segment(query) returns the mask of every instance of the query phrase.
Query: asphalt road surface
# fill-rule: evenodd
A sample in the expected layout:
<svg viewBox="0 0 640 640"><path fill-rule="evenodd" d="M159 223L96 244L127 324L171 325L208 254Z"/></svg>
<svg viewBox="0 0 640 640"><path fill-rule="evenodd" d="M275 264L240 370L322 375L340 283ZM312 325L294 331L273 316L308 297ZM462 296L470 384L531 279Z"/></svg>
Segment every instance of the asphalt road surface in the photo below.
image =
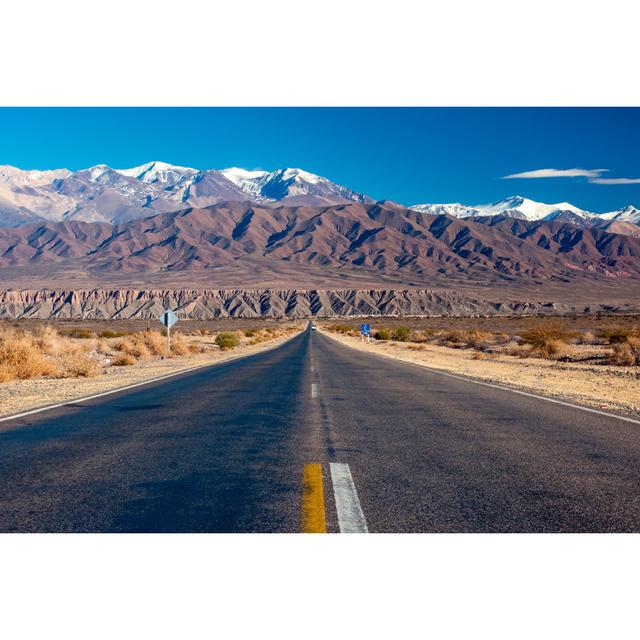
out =
<svg viewBox="0 0 640 640"><path fill-rule="evenodd" d="M640 532L640 425L440 375L428 370L352 350L309 329L278 348L127 391L0 423L0 532L361 532Z"/></svg>

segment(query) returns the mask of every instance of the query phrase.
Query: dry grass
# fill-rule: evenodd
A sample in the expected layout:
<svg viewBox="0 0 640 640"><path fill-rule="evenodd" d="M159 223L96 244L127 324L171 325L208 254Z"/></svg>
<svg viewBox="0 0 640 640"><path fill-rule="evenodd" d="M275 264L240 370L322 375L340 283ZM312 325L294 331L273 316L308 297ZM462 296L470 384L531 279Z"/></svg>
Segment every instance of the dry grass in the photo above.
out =
<svg viewBox="0 0 640 640"><path fill-rule="evenodd" d="M71 350L63 355L61 365L59 370L58 377L70 377L75 378L79 377L83 378L92 377L100 373L100 366L96 357L80 349L75 350Z"/></svg>
<svg viewBox="0 0 640 640"><path fill-rule="evenodd" d="M415 351L419 345L435 345L457 350L468 350L483 354L488 358L504 355L525 359L542 359L554 361L581 362L599 365L640 366L640 325L637 318L625 317L625 323L616 324L609 319L577 317L564 319L526 318L495 318L496 331L487 330L490 324L488 319L406 319L383 318L371 319L373 338L386 342L407 342L410 350ZM359 336L359 325L362 320L358 318L349 324L332 321L323 321L323 328L345 336ZM513 324L513 332L503 329ZM484 358L474 354L473 358L479 360ZM474 321L478 323L478 328L473 328ZM453 326L442 326L445 322Z"/></svg>
<svg viewBox="0 0 640 640"><path fill-rule="evenodd" d="M0 329L0 382L38 378L86 378L98 375L107 366L131 366L138 362L155 358L168 358L193 355L215 348L212 339L209 344L187 340L179 331L172 335L171 353L167 349L167 339L161 332L148 330L135 333L108 331L99 332L76 328L61 332L49 325L40 325L29 331L11 327ZM245 332L232 332L232 339L240 343L237 333L246 341ZM254 331L255 339L259 341L266 339L258 335L259 331ZM264 332L266 336L271 337L279 332Z"/></svg>
<svg viewBox="0 0 640 640"><path fill-rule="evenodd" d="M58 370L56 364L46 353L38 337L12 330L5 330L0 335L0 381L6 381L16 379L25 379L55 375Z"/></svg>
<svg viewBox="0 0 640 640"><path fill-rule="evenodd" d="M632 366L640 364L640 338L633 336L628 336L624 342L618 342L614 344L611 363L621 366Z"/></svg>

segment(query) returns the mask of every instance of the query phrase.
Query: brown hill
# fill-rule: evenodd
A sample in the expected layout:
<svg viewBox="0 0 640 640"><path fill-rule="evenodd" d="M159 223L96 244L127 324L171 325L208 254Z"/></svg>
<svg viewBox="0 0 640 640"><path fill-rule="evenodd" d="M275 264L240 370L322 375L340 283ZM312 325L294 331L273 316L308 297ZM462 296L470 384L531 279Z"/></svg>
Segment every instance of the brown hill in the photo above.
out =
<svg viewBox="0 0 640 640"><path fill-rule="evenodd" d="M0 280L5 288L37 286L117 286L138 284L168 286L205 286L219 288L275 286L314 288L332 286L339 282L343 287L384 286L542 286L585 278L595 282L640 280L640 239L593 228L580 228L562 221L531 222L505 217L463 219L425 214L389 202L324 206L269 207L235 202L207 208L165 213L116 225L79 222L43 222L0 231Z"/></svg>

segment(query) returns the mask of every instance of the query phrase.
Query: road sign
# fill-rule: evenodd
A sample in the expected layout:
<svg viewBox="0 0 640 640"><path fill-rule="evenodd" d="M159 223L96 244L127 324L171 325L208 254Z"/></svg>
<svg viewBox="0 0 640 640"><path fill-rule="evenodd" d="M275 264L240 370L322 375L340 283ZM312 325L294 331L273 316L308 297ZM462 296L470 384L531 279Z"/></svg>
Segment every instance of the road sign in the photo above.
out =
<svg viewBox="0 0 640 640"><path fill-rule="evenodd" d="M160 320L167 329L167 336L168 352L171 353L171 328L178 320L177 316L171 309L165 309Z"/></svg>
<svg viewBox="0 0 640 640"><path fill-rule="evenodd" d="M370 324L366 323L362 323L364 324L361 324L361 335L364 336L370 336L371 331Z"/></svg>
<svg viewBox="0 0 640 640"><path fill-rule="evenodd" d="M169 329L177 322L178 318L176 314L172 310L168 309L169 310L164 310L161 321L166 328Z"/></svg>

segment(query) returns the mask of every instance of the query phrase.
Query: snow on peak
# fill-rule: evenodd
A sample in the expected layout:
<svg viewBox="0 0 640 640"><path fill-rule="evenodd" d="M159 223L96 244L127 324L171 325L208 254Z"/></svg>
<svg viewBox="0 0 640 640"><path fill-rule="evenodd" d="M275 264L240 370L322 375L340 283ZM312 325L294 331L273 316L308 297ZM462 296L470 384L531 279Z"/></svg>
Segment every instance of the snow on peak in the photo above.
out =
<svg viewBox="0 0 640 640"><path fill-rule="evenodd" d="M539 203L521 196L515 195L490 204L468 206L457 203L451 204L433 204L413 205L411 209L437 215L446 214L461 218L506 215L533 221L545 219L552 219L562 212L569 212L582 218L587 218L593 215L578 208L567 202L552 204Z"/></svg>
<svg viewBox="0 0 640 640"><path fill-rule="evenodd" d="M235 167L221 170L223 175L249 194L256 196L261 196L267 199L278 199L288 196L303 195L307 193L310 185L330 185L329 180L298 168L283 168L270 172L259 170L251 171Z"/></svg>
<svg viewBox="0 0 640 640"><path fill-rule="evenodd" d="M298 182L306 182L312 184L317 184L322 182L326 182L326 180L320 176L303 170L298 168L285 168L281 174L283 180L294 180Z"/></svg>
<svg viewBox="0 0 640 640"><path fill-rule="evenodd" d="M620 221L627 221L636 223L640 223L640 209L639 209L633 205L629 205L617 210L603 214L600 217L607 220Z"/></svg>
<svg viewBox="0 0 640 640"><path fill-rule="evenodd" d="M116 172L122 175L135 178L143 182L148 183L160 182L165 183L175 183L185 178L191 177L199 172L197 169L175 165L159 161L153 161L139 166L127 169L115 169Z"/></svg>
<svg viewBox="0 0 640 640"><path fill-rule="evenodd" d="M54 180L67 178L72 173L67 169L41 170L24 170L8 165L0 165L0 182L9 182L22 185L41 186L51 184Z"/></svg>

